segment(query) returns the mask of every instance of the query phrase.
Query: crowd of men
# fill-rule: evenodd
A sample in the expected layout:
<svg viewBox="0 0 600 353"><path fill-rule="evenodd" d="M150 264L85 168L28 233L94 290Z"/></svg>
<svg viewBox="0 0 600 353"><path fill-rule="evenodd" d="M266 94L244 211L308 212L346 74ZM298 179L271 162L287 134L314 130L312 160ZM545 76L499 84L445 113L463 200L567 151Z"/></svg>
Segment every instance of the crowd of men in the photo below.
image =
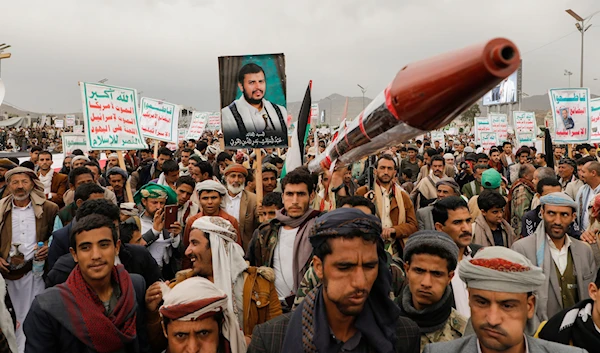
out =
<svg viewBox="0 0 600 353"><path fill-rule="evenodd" d="M525 146L514 151L510 141L486 151L460 137L446 141L446 148L426 140L400 145L333 172L310 173L305 166L283 173L285 150L264 149L261 166L252 150L220 151L217 140L208 132L199 140L182 141L175 152L167 148L125 152L123 166L116 151L92 151L86 154L78 150L65 158L62 170L51 169L53 154L37 145L30 149L30 161L0 159L0 327L0 353L11 352L247 352L520 352L594 352L600 341L600 247L600 165L594 146L580 145L573 152L557 145L551 157ZM325 140L306 145L307 163L326 148Z"/></svg>

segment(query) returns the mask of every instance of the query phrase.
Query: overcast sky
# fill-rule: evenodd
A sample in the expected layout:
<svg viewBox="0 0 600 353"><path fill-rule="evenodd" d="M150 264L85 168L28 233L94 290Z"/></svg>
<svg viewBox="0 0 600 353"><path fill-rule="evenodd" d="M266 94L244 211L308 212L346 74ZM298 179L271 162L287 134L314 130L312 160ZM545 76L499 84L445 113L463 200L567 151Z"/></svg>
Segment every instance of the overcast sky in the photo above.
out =
<svg viewBox="0 0 600 353"><path fill-rule="evenodd" d="M2 10L0 42L11 44L12 59L2 60L1 74L7 89L5 101L27 110L60 113L81 111L78 81L97 81L107 77L107 84L136 88L145 96L161 99L206 111L219 109L217 56L284 52L286 56L289 101L301 100L308 81L313 79L313 98L320 99L333 93L354 96L361 96L357 83L368 87L367 96L375 97L405 64L440 53L501 36L514 40L523 54L523 91L530 95L545 93L548 88L569 84L564 69L572 70L571 84L575 86L579 84L580 36L574 25L574 20L563 10L571 8L584 17L600 9L599 0L370 0L304 0L292 1L270 0L174 0L22 1L0 0ZM600 93L600 13L592 19L592 28L586 32L585 72L584 83L595 93Z"/></svg>

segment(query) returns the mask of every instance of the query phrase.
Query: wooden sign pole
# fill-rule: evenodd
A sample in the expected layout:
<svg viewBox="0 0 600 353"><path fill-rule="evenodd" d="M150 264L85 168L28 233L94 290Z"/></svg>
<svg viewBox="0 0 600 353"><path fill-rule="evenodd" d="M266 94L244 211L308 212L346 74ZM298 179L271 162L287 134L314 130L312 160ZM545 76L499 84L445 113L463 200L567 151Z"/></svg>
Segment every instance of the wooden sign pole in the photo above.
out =
<svg viewBox="0 0 600 353"><path fill-rule="evenodd" d="M262 156L261 149L259 148L255 148L254 150L256 157L255 180L256 188L257 202L257 206L263 205L262 204L263 195L262 174Z"/></svg>
<svg viewBox="0 0 600 353"><path fill-rule="evenodd" d="M133 195L130 183L128 177L125 181L125 185L128 201L129 202L134 202L133 199ZM126 170L127 170L124 159L122 151L118 150L117 153L119 164L121 169Z"/></svg>
<svg viewBox="0 0 600 353"><path fill-rule="evenodd" d="M154 143L154 147L153 158L156 160L158 157L158 151L159 141L157 140L156 139Z"/></svg>

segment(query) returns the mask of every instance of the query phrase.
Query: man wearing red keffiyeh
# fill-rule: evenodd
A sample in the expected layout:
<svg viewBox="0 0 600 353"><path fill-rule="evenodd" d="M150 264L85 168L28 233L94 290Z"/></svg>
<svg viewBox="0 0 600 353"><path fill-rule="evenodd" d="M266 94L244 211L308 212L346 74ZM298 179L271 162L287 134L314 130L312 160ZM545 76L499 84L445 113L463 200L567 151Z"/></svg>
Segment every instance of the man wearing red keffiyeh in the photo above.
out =
<svg viewBox="0 0 600 353"><path fill-rule="evenodd" d="M77 263L66 282L47 290L36 297L24 324L24 331L27 339L25 352L148 352L147 338L144 322L143 304L146 284L141 276L128 273L121 264L115 265L115 259L120 247L119 235L114 221L102 215L94 214L83 218L73 227L70 242L72 256Z"/></svg>

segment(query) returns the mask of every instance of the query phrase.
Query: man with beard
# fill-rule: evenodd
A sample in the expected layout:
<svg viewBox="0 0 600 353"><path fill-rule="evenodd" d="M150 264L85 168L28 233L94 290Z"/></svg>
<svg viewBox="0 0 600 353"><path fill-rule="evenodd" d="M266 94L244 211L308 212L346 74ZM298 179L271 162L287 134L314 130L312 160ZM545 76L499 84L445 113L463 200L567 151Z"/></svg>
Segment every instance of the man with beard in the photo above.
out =
<svg viewBox="0 0 600 353"><path fill-rule="evenodd" d="M65 174L55 173L52 167L52 154L47 151L41 151L38 155L38 159L37 163L38 169L38 177L44 186L44 192L48 200L56 203L59 208L64 207L63 196L67 189L68 178Z"/></svg>
<svg viewBox="0 0 600 353"><path fill-rule="evenodd" d="M569 196L561 192L554 192L540 198L543 222L537 228L534 234L518 241L511 248L526 257L537 266L542 268L543 272L546 276L544 283L538 292L538 302L536 314L540 322L548 319L564 309L571 307L581 300L589 299L588 286L593 280L597 269L591 248L585 243L567 235L567 231L575 216L577 205Z"/></svg>
<svg viewBox="0 0 600 353"><path fill-rule="evenodd" d="M581 179L584 183L583 187L578 192L575 200L577 204L577 222L580 229L587 229L590 223L589 216L590 205L593 201L596 195L600 194L600 163L595 161L584 164L582 168Z"/></svg>
<svg viewBox="0 0 600 353"><path fill-rule="evenodd" d="M264 133L270 137L278 137L287 142L287 130L285 121L287 114L286 108L268 101L264 98L266 93L266 82L264 70L259 66L253 63L248 63L241 68L238 74L238 87L243 93L241 97L222 109L222 132L228 146L231 140L240 139L245 141L248 133Z"/></svg>
<svg viewBox="0 0 600 353"><path fill-rule="evenodd" d="M192 261L192 269L178 273L175 282L169 284L175 288L181 284L186 283L188 277L201 276L212 282L228 296L227 307L229 311L233 313L248 342L254 327L282 314L281 308L273 282L275 276L272 268L263 267L251 267L245 262L243 249L236 241L237 234L229 222L219 217L204 216L195 220L191 227L190 242L184 253ZM151 296L161 284L153 285L148 291ZM161 301L156 297L153 307Z"/></svg>
<svg viewBox="0 0 600 353"><path fill-rule="evenodd" d="M191 201L191 198L194 193L194 189L196 188L196 184L193 178L189 176L182 176L177 180L175 184L177 196L178 204L178 214L177 219L180 223L184 229L190 217L195 216L199 212L199 208L197 204Z"/></svg>
<svg viewBox="0 0 600 353"><path fill-rule="evenodd" d="M367 186L360 187L355 194L358 196L364 196L373 201L376 207L377 215L381 220L383 228L382 237L387 246L392 246L392 254L401 254L402 244L397 242L402 242L410 235L418 230L418 225L413 205L408 194L401 189L394 181L397 165L394 158L390 155L384 154L377 161L375 165L375 182L373 185L373 190L369 191ZM429 178L426 179L427 183Z"/></svg>
<svg viewBox="0 0 600 353"><path fill-rule="evenodd" d="M140 217L143 237L147 244L148 249L161 269L163 278L173 278L175 274L179 269L178 261L182 256L182 252L180 249L182 227L179 222L174 222L169 229L165 229L165 205L177 205L177 194L170 187L151 183L149 183L141 188L134 196L135 203L143 206L144 210Z"/></svg>
<svg viewBox="0 0 600 353"><path fill-rule="evenodd" d="M125 185L128 177L127 172L119 167L114 167L107 170L106 177L111 189L114 193L117 201L117 205L126 202L131 202L134 200L129 200L127 194Z"/></svg>
<svg viewBox="0 0 600 353"><path fill-rule="evenodd" d="M451 196L461 196L458 188L458 184L453 180L443 180L439 181L436 185L437 195L437 199L431 204L421 209L417 210L416 215L419 230L435 230L435 223L432 215L433 205L438 201L444 198Z"/></svg>
<svg viewBox="0 0 600 353"><path fill-rule="evenodd" d="M569 158L562 158L558 164L558 176L560 177L559 181L564 191L565 191L568 185L573 182L577 180L575 173L577 166L576 162Z"/></svg>
<svg viewBox="0 0 600 353"><path fill-rule="evenodd" d="M32 272L33 260L45 261L48 255L48 241L52 232L52 226L59 209L55 203L46 200L43 186L34 172L29 169L21 167L17 167L6 172L5 176L11 194L0 201L0 272L6 281L9 295L12 300L16 315L17 322L23 323L31 306L34 297L44 290L44 282L41 275L37 275ZM17 342L20 352L24 351L26 339L21 324L16 329ZM35 251L39 242L44 242L43 246Z"/></svg>
<svg viewBox="0 0 600 353"><path fill-rule="evenodd" d="M83 352L87 351L102 352L144 352L149 350L144 307L145 280L140 275L129 274L122 264L115 265L115 260L121 246L117 227L113 221L107 217L94 214L83 218L74 228L70 241L70 253L77 264L65 283L49 289L36 297L24 323L24 330L27 336L26 352Z"/></svg>
<svg viewBox="0 0 600 353"><path fill-rule="evenodd" d="M500 173L502 173L503 166L501 161L500 158L500 153L498 149L494 147L490 149L490 159L488 163L489 167L494 169Z"/></svg>
<svg viewBox="0 0 600 353"><path fill-rule="evenodd" d="M244 250L248 252L248 247L254 231L259 226L258 217L256 195L245 190L245 181L248 174L248 170L240 164L231 164L225 169L224 174L227 190L225 197L225 211L236 219L239 224L239 229L241 237L241 243Z"/></svg>
<svg viewBox="0 0 600 353"><path fill-rule="evenodd" d="M18 165L14 163L8 159L4 158L0 159L0 199L5 197L9 195L10 194L10 190L7 186L6 180L5 176L6 172L18 166Z"/></svg>
<svg viewBox="0 0 600 353"><path fill-rule="evenodd" d="M444 173L445 167L445 162L442 156L438 155L434 155L430 160L430 170L431 172L424 176L418 183L414 192L414 201L415 209L419 209L428 205L437 199L437 191L435 185L444 178L447 178Z"/></svg>
<svg viewBox="0 0 600 353"><path fill-rule="evenodd" d="M463 259L471 259L482 247L472 243L472 221L467 204L463 198L455 196L449 196L435 203L432 213L436 230L447 234L459 248L458 257L459 264L455 271L455 275L451 281L454 299L454 303L453 307L463 316L467 318L471 316L468 301L468 295L465 283L457 276L460 269L460 261Z"/></svg>
<svg viewBox="0 0 600 353"><path fill-rule="evenodd" d="M282 181L283 197L284 208L277 213L276 218L260 225L253 250L253 266L268 266L275 270L275 285L284 311L291 308L295 294L302 279L310 264L312 250L308 240L308 236L314 224L316 218L320 213L310 208L310 201L314 196L314 186L311 174L305 168L297 168L285 176Z"/></svg>
<svg viewBox="0 0 600 353"><path fill-rule="evenodd" d="M403 289L402 294L397 300L403 316L416 322L421 333L421 352L427 344L448 341L460 338L464 335L468 320L453 307L451 280L455 274L458 255L458 247L446 234L435 231L420 231L410 236L404 250L404 266L406 273L406 284Z"/></svg>
<svg viewBox="0 0 600 353"><path fill-rule="evenodd" d="M495 352L514 353L518 352L535 353L569 353L573 352L584 353L582 349L575 348L529 337L535 329L535 308L537 299L534 293L547 277L525 257L509 249L502 247L489 247L481 250L473 259L462 261L460 277L467 284L469 292L469 302L472 314L471 320L475 335L470 335L453 341L431 344L425 347L424 353L460 353Z"/></svg>
<svg viewBox="0 0 600 353"><path fill-rule="evenodd" d="M353 208L340 208L325 214L319 218L311 232L309 253L313 253L312 259L315 271L322 284L310 291L297 309L290 315L283 315L255 328L248 352L288 353L307 352L419 352L419 329L414 322L401 316L400 310L389 297L391 280L387 258L381 236L382 228L378 218Z"/></svg>

